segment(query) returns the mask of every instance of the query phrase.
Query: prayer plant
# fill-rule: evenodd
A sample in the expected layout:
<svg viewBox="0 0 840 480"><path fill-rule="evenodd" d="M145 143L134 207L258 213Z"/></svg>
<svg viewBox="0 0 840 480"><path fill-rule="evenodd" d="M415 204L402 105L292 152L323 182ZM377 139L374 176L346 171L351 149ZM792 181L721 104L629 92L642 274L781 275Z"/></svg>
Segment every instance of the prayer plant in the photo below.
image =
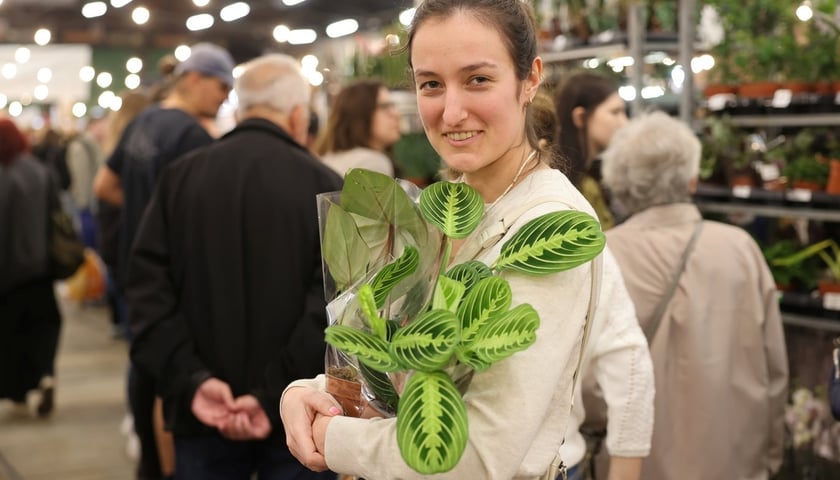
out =
<svg viewBox="0 0 840 480"><path fill-rule="evenodd" d="M510 272L532 275L545 275L574 268L597 257L606 241L597 221L586 213L575 211L552 212L529 221L501 247L501 253L491 266L475 260L449 266L452 240L467 238L483 220L484 204L481 195L466 183L437 182L422 190L416 203L395 179L371 171L355 169L347 173L339 204L321 196L322 246L328 289L330 326L326 329L328 386L331 372L342 370L362 385L360 402L367 401L381 415L397 415L397 440L404 462L423 475L451 470L461 458L468 439L467 411L462 396L474 371L482 371L533 344L541 319L530 304L513 305L512 291L502 274Z"/></svg>

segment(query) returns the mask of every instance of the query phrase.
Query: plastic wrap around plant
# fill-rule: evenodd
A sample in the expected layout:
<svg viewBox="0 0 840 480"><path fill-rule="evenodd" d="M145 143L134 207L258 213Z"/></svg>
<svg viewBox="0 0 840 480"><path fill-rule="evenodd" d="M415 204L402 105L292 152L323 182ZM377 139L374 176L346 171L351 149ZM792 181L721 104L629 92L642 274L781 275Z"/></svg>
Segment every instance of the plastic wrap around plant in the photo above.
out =
<svg viewBox="0 0 840 480"><path fill-rule="evenodd" d="M318 196L329 327L325 330L327 388L341 403L347 416L397 415L397 440L403 460L413 469L426 475L451 470L460 459L468 440L467 410L462 398L473 374L534 344L540 319L530 304L513 305L512 291L500 272L511 271L537 276L572 269L595 258L603 249L606 240L595 218L578 211L552 212L529 221L503 245L500 257L490 266L474 260L449 267L451 239L467 238L482 220L485 206L479 193L464 183L438 182L418 195L386 175L356 168L346 174L343 192Z"/></svg>

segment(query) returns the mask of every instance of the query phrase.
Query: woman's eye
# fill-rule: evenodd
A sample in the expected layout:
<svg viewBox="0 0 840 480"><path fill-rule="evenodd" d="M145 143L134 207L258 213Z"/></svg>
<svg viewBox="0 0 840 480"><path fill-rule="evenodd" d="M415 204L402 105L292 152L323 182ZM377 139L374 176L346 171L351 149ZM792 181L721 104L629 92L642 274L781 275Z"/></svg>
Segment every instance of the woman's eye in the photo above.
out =
<svg viewBox="0 0 840 480"><path fill-rule="evenodd" d="M436 81L428 81L420 84L420 89L423 90L435 89L440 87L440 83Z"/></svg>
<svg viewBox="0 0 840 480"><path fill-rule="evenodd" d="M478 85L489 82L489 78L481 76L471 77L470 82L472 84Z"/></svg>

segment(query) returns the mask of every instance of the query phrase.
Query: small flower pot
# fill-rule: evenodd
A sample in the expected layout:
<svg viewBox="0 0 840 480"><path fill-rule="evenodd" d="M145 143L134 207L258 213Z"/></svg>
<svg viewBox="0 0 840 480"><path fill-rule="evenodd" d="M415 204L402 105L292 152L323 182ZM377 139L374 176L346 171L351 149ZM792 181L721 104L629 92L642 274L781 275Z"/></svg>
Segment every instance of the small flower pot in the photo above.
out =
<svg viewBox="0 0 840 480"><path fill-rule="evenodd" d="M824 189L824 185L820 183L814 181L802 180L794 180L792 183L793 188L797 189L801 189L813 191L821 191Z"/></svg>
<svg viewBox="0 0 840 480"><path fill-rule="evenodd" d="M826 192L830 194L836 195L840 195L840 160L836 159L831 159L829 162L830 167L828 180L826 186Z"/></svg>
<svg viewBox="0 0 840 480"><path fill-rule="evenodd" d="M349 380L343 379L328 373L326 376L326 391L332 395L339 403L344 411L344 415L352 417L361 417L362 413L365 409L367 403L363 400L361 388L362 386L360 382L353 380Z"/></svg>

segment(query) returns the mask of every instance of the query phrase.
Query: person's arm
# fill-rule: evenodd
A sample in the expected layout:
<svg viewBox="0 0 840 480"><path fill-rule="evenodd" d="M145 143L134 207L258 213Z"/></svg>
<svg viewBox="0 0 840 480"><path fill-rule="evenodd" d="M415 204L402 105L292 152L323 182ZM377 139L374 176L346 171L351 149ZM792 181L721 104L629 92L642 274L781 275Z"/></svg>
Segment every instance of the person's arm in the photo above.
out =
<svg viewBox="0 0 840 480"><path fill-rule="evenodd" d="M124 200L123 191L119 175L114 172L108 165L103 165L98 170L94 179L93 189L96 197L112 205L122 207Z"/></svg>
<svg viewBox="0 0 840 480"><path fill-rule="evenodd" d="M131 357L134 362L157 379L163 394L179 395L182 401L190 402L199 386L212 376L196 353L182 312L179 307L178 289L171 266L166 209L166 199L169 193L165 174L161 179L139 226L134 245L128 264L126 291L129 323L134 338L131 347Z"/></svg>
<svg viewBox="0 0 840 480"><path fill-rule="evenodd" d="M775 473L780 469L783 459L785 422L784 418L788 387L788 364L784 334L784 330L775 285L768 267L758 247L754 246L753 254L756 262L760 262L759 272L761 276L759 287L763 295L765 315L763 327L764 331L764 346L766 354L768 378L769 423L768 468L771 473Z"/></svg>
<svg viewBox="0 0 840 480"><path fill-rule="evenodd" d="M610 456L608 480L639 480L641 476L642 457L628 457Z"/></svg>
<svg viewBox="0 0 840 480"><path fill-rule="evenodd" d="M594 360L590 371L594 374L601 389L607 406L607 428L606 447L611 456L611 465L616 458L622 476L614 476L612 465L610 469L610 479L638 480L639 471L633 474L635 461L647 456L650 452L654 418L654 394L655 386L652 362L646 338L638 323L633 302L624 284L619 267L608 247L604 254L604 280L601 292L601 301L597 314L604 323L598 338L592 338Z"/></svg>

